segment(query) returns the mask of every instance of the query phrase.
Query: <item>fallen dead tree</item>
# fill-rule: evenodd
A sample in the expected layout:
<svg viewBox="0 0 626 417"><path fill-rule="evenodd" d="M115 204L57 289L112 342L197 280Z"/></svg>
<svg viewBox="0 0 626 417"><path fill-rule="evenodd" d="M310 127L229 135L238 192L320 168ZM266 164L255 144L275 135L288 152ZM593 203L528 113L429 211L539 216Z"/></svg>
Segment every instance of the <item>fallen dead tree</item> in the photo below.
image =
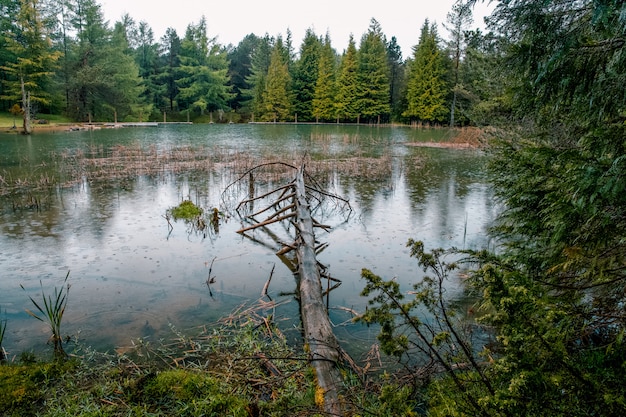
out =
<svg viewBox="0 0 626 417"><path fill-rule="evenodd" d="M343 416L345 411L340 399L340 390L342 379L338 365L341 360L346 359L353 365L341 348L333 332L324 298L321 281L323 277L329 279L327 294L330 289L331 278L317 259L316 252L323 249L324 245L318 245L315 236L315 229L328 231L330 227L315 220L312 214L313 208L317 208L325 198L334 198L349 209L348 201L306 183L307 174L303 166L297 168L288 164L281 164L296 172L295 179L285 185L280 186L259 195L254 195L253 177L252 170L242 177L250 180L248 197L239 203L237 210L242 218L250 224L243 227L237 232L256 240L256 238L247 234L259 229L266 231L280 248L274 247L278 256L284 257L287 253L295 252L295 265L290 266L298 278L298 293L305 344L311 364L315 370L317 386L316 401L323 410L330 415ZM292 242L281 241L266 227L279 222L293 228L295 237ZM254 212L254 203L266 200L270 202L261 209ZM262 220L257 220L261 215L265 215Z"/></svg>

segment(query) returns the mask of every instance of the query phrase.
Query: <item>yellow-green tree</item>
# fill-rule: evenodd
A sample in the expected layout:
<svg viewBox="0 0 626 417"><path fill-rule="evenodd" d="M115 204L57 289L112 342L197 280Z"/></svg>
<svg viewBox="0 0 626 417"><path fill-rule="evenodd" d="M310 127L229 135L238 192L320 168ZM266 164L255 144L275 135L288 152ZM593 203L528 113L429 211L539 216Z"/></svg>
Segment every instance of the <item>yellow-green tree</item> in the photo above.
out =
<svg viewBox="0 0 626 417"><path fill-rule="evenodd" d="M292 110L292 105L290 97L290 89L291 79L283 48L282 41L279 40L272 50L267 76L265 80L265 88L263 94L263 109L262 120L269 121L285 121L290 118Z"/></svg>

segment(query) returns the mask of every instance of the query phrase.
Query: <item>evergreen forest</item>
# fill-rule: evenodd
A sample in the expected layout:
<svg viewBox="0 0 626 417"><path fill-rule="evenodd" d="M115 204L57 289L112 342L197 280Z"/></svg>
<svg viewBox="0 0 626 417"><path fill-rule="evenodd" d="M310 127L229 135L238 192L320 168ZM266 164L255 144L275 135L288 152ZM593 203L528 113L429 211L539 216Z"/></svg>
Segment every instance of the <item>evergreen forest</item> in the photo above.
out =
<svg viewBox="0 0 626 417"><path fill-rule="evenodd" d="M110 28L95 0L0 0L1 111L32 109L34 115L65 114L77 121L149 120L202 118L216 122L275 121L432 124L482 127L488 140L489 176L501 211L491 231L493 245L483 250L427 249L428 242L408 241L408 249L427 276L408 293L395 282L363 269L364 289L372 304L360 320L380 325L380 349L402 363L402 378L390 379L378 398L380 415L480 416L626 416L626 34L626 3L621 0L495 0L486 33L470 29L474 0L456 3L441 26L425 20L419 31L419 41L405 59L393 37L388 40L375 18L360 39L351 39L344 52L334 50L329 33L321 36L310 29L297 50L289 37L249 34L237 45L219 45L207 32L206 18L190 24L182 35L171 29L158 41L147 23L125 16ZM470 307L446 300L444 282L461 270L468 292L476 301ZM419 319L426 309L433 320Z"/></svg>
<svg viewBox="0 0 626 417"><path fill-rule="evenodd" d="M486 124L491 109L501 107L490 103L502 94L501 86L492 84L491 66L484 62L498 54L499 48L493 37L469 29L472 24L471 8L458 3L449 14L447 23L441 28L425 19L422 29L414 28L420 42L410 51L401 51L395 37L387 38L378 22L372 19L368 30L358 39L351 38L346 49L340 52L333 47L330 34L318 34L308 28L299 48L290 35L249 34L236 45L221 45L209 30L206 16L188 25L184 34L171 28L158 40L147 21L136 22L128 13L112 24L104 20L101 4L94 0L32 1L4 0L0 3L0 66L2 70L0 88L0 111L21 112L34 119L45 119L45 114L62 114L77 122L161 121L166 117L168 121L228 122L267 121L273 122L414 123L445 125ZM445 32L452 41L446 41L440 32Z"/></svg>

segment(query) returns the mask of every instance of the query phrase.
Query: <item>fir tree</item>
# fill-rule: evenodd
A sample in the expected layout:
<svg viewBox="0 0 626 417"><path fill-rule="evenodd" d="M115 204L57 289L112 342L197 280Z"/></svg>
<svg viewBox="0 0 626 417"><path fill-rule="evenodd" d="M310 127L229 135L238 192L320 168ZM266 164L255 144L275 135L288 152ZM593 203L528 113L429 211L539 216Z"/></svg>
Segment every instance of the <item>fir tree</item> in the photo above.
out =
<svg viewBox="0 0 626 417"><path fill-rule="evenodd" d="M407 91L407 109L402 115L425 122L443 122L447 116L446 99L446 86L444 81L445 69L441 48L439 48L436 24L430 24L427 19L422 27L419 43L414 49L414 57L410 64Z"/></svg>
<svg viewBox="0 0 626 417"><path fill-rule="evenodd" d="M362 37L359 49L358 60L357 85L357 105L358 111L362 118L371 121L378 121L382 118L387 118L390 113L390 94L389 71L387 58L386 41L379 24L375 19L372 19L370 27L367 33Z"/></svg>
<svg viewBox="0 0 626 417"><path fill-rule="evenodd" d="M293 73L294 109L298 116L298 120L307 121L312 120L312 111L314 92L318 76L319 63L322 47L322 42L316 35L312 29L307 29L300 51L299 58L296 63Z"/></svg>
<svg viewBox="0 0 626 417"><path fill-rule="evenodd" d="M354 40L351 34L348 46L344 53L340 64L338 80L337 81L337 93L335 103L337 118L348 121L354 121L358 118L359 112L357 105L358 61L358 54Z"/></svg>
<svg viewBox="0 0 626 417"><path fill-rule="evenodd" d="M331 45L330 37L327 35L323 46L319 62L318 75L317 81L315 87L313 102L313 114L317 120L330 121L336 117L335 100L336 91L335 70L335 53Z"/></svg>

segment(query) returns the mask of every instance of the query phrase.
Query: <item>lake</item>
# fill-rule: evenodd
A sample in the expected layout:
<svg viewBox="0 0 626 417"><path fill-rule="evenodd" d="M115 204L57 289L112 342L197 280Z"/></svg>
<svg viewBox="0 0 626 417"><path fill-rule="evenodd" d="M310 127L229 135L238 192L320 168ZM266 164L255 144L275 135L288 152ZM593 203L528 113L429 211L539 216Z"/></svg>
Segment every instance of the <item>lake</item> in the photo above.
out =
<svg viewBox="0 0 626 417"><path fill-rule="evenodd" d="M256 164L274 161L298 164L306 160L319 186L350 201L351 212L327 206L318 214L325 224L333 226L331 232L318 231L317 239L329 244L318 258L342 284L329 293L330 314L340 341L364 352L376 337L373 329L349 322L350 310L363 311L367 302L359 294L364 285L359 273L365 267L385 278L394 278L407 285L420 279L422 272L405 247L409 238L424 241L427 248L448 247L482 248L489 244L486 230L498 210L484 175L485 156L478 150L419 147L407 144L450 140L451 131L392 127L311 125L219 125L215 124L112 129L34 134L30 136L0 134L0 318L8 321L3 347L13 355L25 350L44 351L49 329L24 311L33 307L28 297L40 298L41 286L48 295L61 285L68 271L71 287L62 333L103 351L130 345L137 338L153 340L173 338L172 327L188 335L237 311L256 308L272 299L276 304L258 314L272 314L286 332L298 326L298 306L293 295L296 283L290 268L273 253L271 233L253 232L248 238L236 232L244 224L233 209L247 195L248 185L230 185ZM208 226L204 231L182 221L166 220L167 210L188 199L207 211L217 208L222 214L218 231ZM269 173L255 177L257 193L287 182L289 174ZM460 282L450 283L450 296L460 295ZM289 233L277 223L269 228L283 234ZM267 297L260 294L271 274ZM208 286L209 269L214 282Z"/></svg>

